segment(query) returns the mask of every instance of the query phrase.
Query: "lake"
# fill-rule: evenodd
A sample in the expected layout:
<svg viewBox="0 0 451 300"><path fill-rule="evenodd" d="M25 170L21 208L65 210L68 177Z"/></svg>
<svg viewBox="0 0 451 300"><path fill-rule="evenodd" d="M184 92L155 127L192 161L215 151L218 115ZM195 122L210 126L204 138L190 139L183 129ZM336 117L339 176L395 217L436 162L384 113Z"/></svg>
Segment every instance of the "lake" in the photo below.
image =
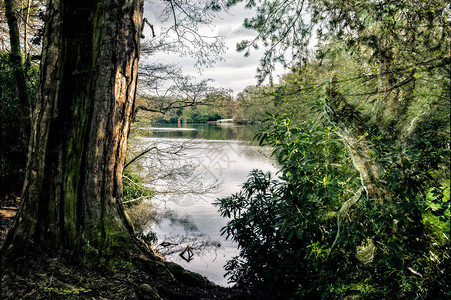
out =
<svg viewBox="0 0 451 300"><path fill-rule="evenodd" d="M158 241L155 249L170 261L176 262L187 269L202 274L219 285L228 286L224 268L225 262L238 254L237 244L220 235L220 231L228 220L221 217L213 203L219 198L226 197L239 191L251 170L256 169L277 172L275 160L270 157L271 149L258 146L252 139L258 131L258 127L230 124L184 124L180 127L176 124L166 124L149 126L136 125L129 140L129 151L136 154L146 149L150 151L136 162L134 166L149 185L159 193L150 201L156 208L159 216L156 223L150 225L149 229L157 233ZM186 261L179 255L189 244L192 248L192 260ZM159 246L163 242L167 242L168 246ZM188 258L187 252L184 258Z"/></svg>

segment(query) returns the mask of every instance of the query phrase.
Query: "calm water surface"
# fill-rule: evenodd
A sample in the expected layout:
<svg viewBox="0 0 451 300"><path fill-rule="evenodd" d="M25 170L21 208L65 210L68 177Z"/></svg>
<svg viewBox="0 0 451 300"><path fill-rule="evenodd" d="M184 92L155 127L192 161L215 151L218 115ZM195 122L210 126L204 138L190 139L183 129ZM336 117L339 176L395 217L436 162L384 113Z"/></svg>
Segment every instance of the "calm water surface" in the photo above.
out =
<svg viewBox="0 0 451 300"><path fill-rule="evenodd" d="M211 204L219 198L226 197L239 191L251 170L256 169L275 172L277 168L274 159L270 158L271 149L259 147L252 139L259 130L254 126L242 126L231 124L216 125L204 124L188 124L180 128L176 124L166 125L137 126L130 140L130 147L136 152L148 148L155 149L138 161L139 168L141 175L147 177L151 186L160 193L150 201L158 208L160 219L150 229L157 233L158 243L167 242L175 244L167 247L159 246L155 248L170 261L175 262L192 271L198 272L217 284L227 285L224 267L226 261L239 254L236 244L220 235L220 231L228 220L220 217L216 207ZM193 258L189 263L179 255L188 245L192 246Z"/></svg>

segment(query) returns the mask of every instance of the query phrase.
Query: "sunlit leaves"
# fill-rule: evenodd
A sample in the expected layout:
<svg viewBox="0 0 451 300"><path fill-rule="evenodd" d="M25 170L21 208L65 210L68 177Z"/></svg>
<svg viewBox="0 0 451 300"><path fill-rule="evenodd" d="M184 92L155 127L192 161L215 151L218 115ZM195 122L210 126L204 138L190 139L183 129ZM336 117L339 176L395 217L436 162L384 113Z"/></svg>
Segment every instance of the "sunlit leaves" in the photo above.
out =
<svg viewBox="0 0 451 300"><path fill-rule="evenodd" d="M302 298L323 297L330 298L356 295L380 298L390 295L396 298L410 298L418 295L435 297L448 287L444 275L446 262L449 258L449 180L444 180L449 174L447 167L433 170L447 160L446 149L439 150L441 143L431 135L427 126L423 127L425 135L417 136L413 135L403 143L393 143L385 137L375 136L373 140L378 145L371 152L371 163L377 164L381 170L377 181L368 185L369 192L361 186L357 173L338 128L329 126L330 120L325 116L318 115L316 121L296 121L284 115L269 116L267 127L257 136L260 144L273 147L275 155L282 167L279 173L280 181L272 181L269 174L253 171L241 192L221 200L217 203L223 216L233 218L221 232L239 243L241 258L230 261L227 266L228 274L232 282L254 288L266 295L277 297L295 295ZM428 140L428 146L420 146Z"/></svg>

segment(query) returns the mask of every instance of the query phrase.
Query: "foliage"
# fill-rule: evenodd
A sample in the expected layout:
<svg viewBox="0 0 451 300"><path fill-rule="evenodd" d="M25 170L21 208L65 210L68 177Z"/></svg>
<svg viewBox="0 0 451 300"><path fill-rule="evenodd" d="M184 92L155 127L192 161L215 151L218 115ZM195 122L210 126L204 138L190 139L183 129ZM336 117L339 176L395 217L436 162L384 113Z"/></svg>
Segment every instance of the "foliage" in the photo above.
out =
<svg viewBox="0 0 451 300"><path fill-rule="evenodd" d="M187 107L182 110L181 114L187 122L198 123L202 123L208 121L215 121L219 119L223 119L232 118L232 115L234 106L234 102L232 98L228 96L224 95L211 95L211 99L206 101L210 105L195 106Z"/></svg>
<svg viewBox="0 0 451 300"><path fill-rule="evenodd" d="M248 87L237 95L237 107L234 112L234 122L241 123L249 123L247 124L260 123L267 118L266 113L273 111L275 107L274 98L271 94L268 94L268 88L260 86L261 87L251 86Z"/></svg>
<svg viewBox="0 0 451 300"><path fill-rule="evenodd" d="M13 67L11 62L7 53L2 53L0 56L0 123L1 145L1 152L0 171L3 182L3 188L2 193L19 193L22 182L17 178L22 178L26 161L26 150L21 140L21 131L20 124L17 120L19 119L21 114ZM31 100L30 107L33 106L36 93L38 78L38 66L28 61L26 67L27 82L28 94Z"/></svg>
<svg viewBox="0 0 451 300"><path fill-rule="evenodd" d="M309 59L309 48L314 37L321 44L333 40L342 42L341 48L348 50L357 56L369 52L373 62L381 67L381 73L390 77L392 87L409 83L416 75L416 70L431 70L440 65L449 64L449 38L450 26L448 1L442 0L423 1L409 0L396 1L386 0L379 1L359 0L305 0L301 1L293 0L284 1L274 0L228 0L228 5L234 5L239 2L245 2L248 8L257 7L256 16L246 19L243 26L257 31L257 36L251 41L247 40L240 42L237 46L238 51L245 51L245 55L249 55L252 50L264 45L265 53L261 60L261 65L257 71L260 83L275 70L274 64L279 62L288 67L295 67ZM320 51L319 55L325 55L330 49Z"/></svg>
<svg viewBox="0 0 451 300"><path fill-rule="evenodd" d="M153 197L154 193L149 187L145 185L144 180L140 175L127 168L124 170L123 181L123 201L126 211L132 222L136 236L145 240L149 245L156 241L156 236L154 232L148 230L149 224L156 216L156 211L151 203L148 201Z"/></svg>
<svg viewBox="0 0 451 300"><path fill-rule="evenodd" d="M288 17L310 11L312 23L317 24L319 42L316 55L309 55L301 49L292 57L291 70L268 94L273 97L275 107L284 114L271 116L268 125L259 136L260 144L272 147L281 167L279 180L272 180L270 175L254 171L239 193L218 201L222 215L232 219L222 232L238 242L242 254L226 265L232 281L261 293L261 298L360 298L445 299L449 297L450 209L449 189L450 175L450 119L449 50L443 40L449 38L449 9L444 1L421 2L415 1L311 1L245 1L250 7L260 3L256 17L244 24L260 33L255 40L241 45L243 50L248 50L260 40L268 48L259 75L262 80L271 70L274 61L288 62L276 52L283 52L293 45L289 37L298 32L296 44L312 33L313 27L305 28L301 20ZM303 5L303 9L294 11L293 5Z"/></svg>
<svg viewBox="0 0 451 300"><path fill-rule="evenodd" d="M261 142L275 147L275 154L282 166L281 180L271 180L271 175L254 170L239 194L220 200L221 215L235 218L222 230L240 244L242 258L238 258L228 263L227 267L232 281L245 285L251 285L266 295L277 297L292 295L299 289L304 290L299 292L314 296L318 283L315 282L321 269L327 266L326 261L337 234L336 213L342 203L336 199L349 199L359 183L357 172L353 169L351 160L337 137L336 129L330 127L320 128L311 122L292 123L290 119L282 117L275 117L272 124L266 128L260 136Z"/></svg>
<svg viewBox="0 0 451 300"><path fill-rule="evenodd" d="M20 31L21 39L23 40L22 45L23 50L22 52L24 57L27 57L40 54L40 44L43 33L43 23L45 7L45 1L41 0L37 0L23 1L15 0L13 1L18 20L18 30ZM10 48L9 33L9 28L4 7L5 1L0 2L2 13L0 16L0 52Z"/></svg>
<svg viewBox="0 0 451 300"><path fill-rule="evenodd" d="M164 106L164 105L168 104L168 110L165 111L165 115L162 115L154 117L155 122L160 123L177 123L180 117L184 122L195 123L204 123L208 121L215 121L219 119L227 119L233 117L236 104L231 96L226 93L221 93L207 93L197 100L192 98L192 100L183 98L175 99L164 99L154 100L155 103L159 103Z"/></svg>
<svg viewBox="0 0 451 300"><path fill-rule="evenodd" d="M339 129L328 126L329 122L324 114L319 120L296 123L286 117L274 116L271 122L259 136L261 143L275 147L274 153L282 166L280 180L272 180L270 174L264 174L260 171L253 171L241 192L218 202L222 216L232 219L222 231L237 242L241 250L240 256L228 262L226 267L231 281L243 286L249 286L262 293L262 297L276 298L283 297L321 298L366 297L379 298L387 297L404 298L430 297L439 299L449 293L449 285L446 281L446 269L449 258L449 182L426 176L432 171L428 167L419 172L423 160L415 160L417 165L409 164L417 155L436 156L418 151L417 145L391 154L397 157L389 159L384 155L389 171L381 180L384 184L384 195L377 199L367 190L371 186L362 184L355 160L340 136ZM405 161L404 166L394 166L393 161ZM400 182L410 182L401 187ZM407 176L403 181L399 176Z"/></svg>
<svg viewBox="0 0 451 300"><path fill-rule="evenodd" d="M153 197L153 192L149 187L144 184L143 179L140 175L132 171L128 168L124 169L123 182L123 201L126 207L130 207L141 203L144 199Z"/></svg>

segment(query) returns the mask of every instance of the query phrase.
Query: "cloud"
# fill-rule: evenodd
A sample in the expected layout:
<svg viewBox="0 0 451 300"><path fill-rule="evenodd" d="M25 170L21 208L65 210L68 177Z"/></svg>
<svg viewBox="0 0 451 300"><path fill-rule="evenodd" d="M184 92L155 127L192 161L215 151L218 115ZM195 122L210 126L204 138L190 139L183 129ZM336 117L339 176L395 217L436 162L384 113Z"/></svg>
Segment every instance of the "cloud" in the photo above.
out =
<svg viewBox="0 0 451 300"><path fill-rule="evenodd" d="M199 27L203 34L212 35L220 35L226 38L226 47L223 61L218 61L213 67L205 69L200 73L194 66L195 62L193 58L161 53L153 56L152 61L157 61L160 63L175 64L182 68L184 72L195 77L199 80L209 78L214 79L216 87L232 89L234 94L241 92L246 87L258 83L255 78L257 66L263 53L262 49L251 51L250 57L244 57L244 53L240 53L236 52L236 44L244 39L251 40L258 34L255 31L244 28L243 23L245 18L253 15L252 10L246 9L242 3L232 8L227 12L221 12L218 17L213 22L213 26L207 26ZM150 5L146 4L144 15L150 20L157 20L161 12L161 2ZM161 27L161 22L157 24Z"/></svg>
<svg viewBox="0 0 451 300"><path fill-rule="evenodd" d="M250 39L255 37L257 33L253 30L248 29L244 28L241 24L227 24L229 25L225 25L219 26L217 31L218 35L219 35L227 37L231 40L235 40Z"/></svg>

